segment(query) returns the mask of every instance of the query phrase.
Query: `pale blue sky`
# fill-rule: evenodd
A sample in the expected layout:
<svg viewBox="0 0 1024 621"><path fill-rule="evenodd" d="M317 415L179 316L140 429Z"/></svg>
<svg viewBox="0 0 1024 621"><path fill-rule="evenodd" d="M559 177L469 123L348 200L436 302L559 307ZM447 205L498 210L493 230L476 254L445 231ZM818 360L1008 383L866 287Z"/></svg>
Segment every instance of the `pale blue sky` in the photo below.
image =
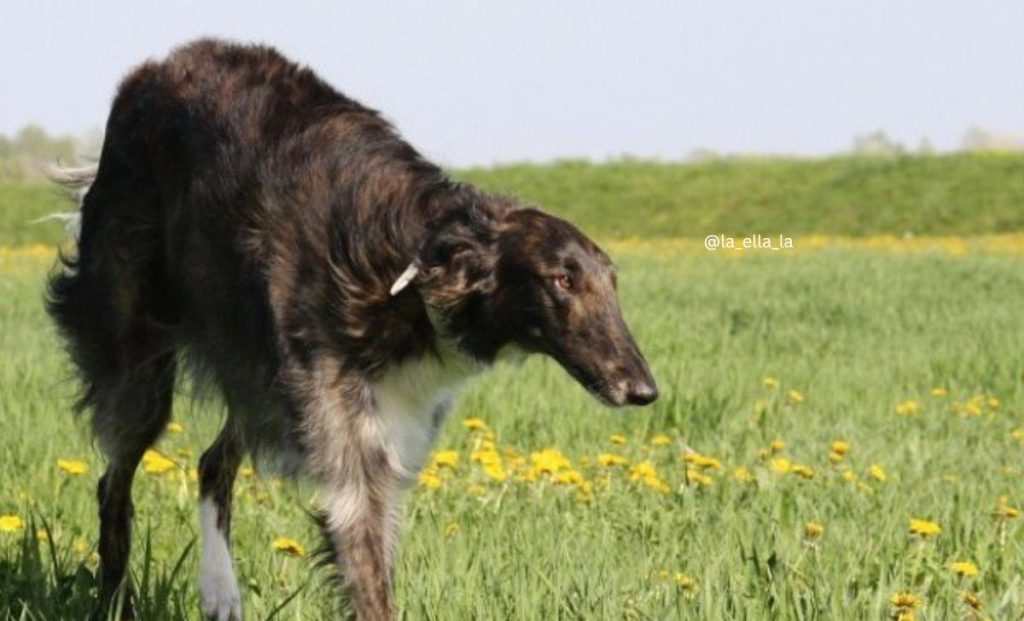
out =
<svg viewBox="0 0 1024 621"><path fill-rule="evenodd" d="M442 163L459 165L566 157L606 158L623 154L680 159L701 146L724 152L764 152L814 155L847 150L854 135L880 129L914 148L926 136L938 148L954 148L970 125L1024 135L1024 1L771 0L637 1L376 2L314 1L90 1L4 0L0 15L0 132L9 133L32 121L57 131L78 132L102 125L117 81L132 65L198 36L209 35L267 42L317 70L340 90L384 112L416 147Z"/></svg>

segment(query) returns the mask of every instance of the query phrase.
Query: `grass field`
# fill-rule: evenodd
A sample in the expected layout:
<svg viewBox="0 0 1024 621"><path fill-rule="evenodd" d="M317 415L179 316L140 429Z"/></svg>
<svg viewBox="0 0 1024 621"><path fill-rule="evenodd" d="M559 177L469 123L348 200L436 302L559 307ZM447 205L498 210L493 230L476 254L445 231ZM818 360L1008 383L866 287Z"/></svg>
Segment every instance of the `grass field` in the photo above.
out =
<svg viewBox="0 0 1024 621"><path fill-rule="evenodd" d="M1024 236L961 239L955 229L931 230L954 237L908 241L895 237L837 239L794 232L793 252L705 253L696 241L614 241L613 217L593 220L619 264L623 309L661 384L662 398L650 408L615 412L600 407L552 363L533 358L519 368L501 367L472 386L451 418L419 486L410 493L398 575L399 603L408 619L885 619L1019 619L1024 613L1024 540L1017 508L1024 508ZM40 305L44 277L53 255L28 232L0 233L0 426L0 619L77 619L89 612L96 528L93 490L103 466L82 425L71 425L69 369ZM198 619L194 465L222 416L217 406L182 401L158 452L136 481L135 578L145 619ZM247 470L237 487L234 550L249 619L336 619L327 571L314 568L317 535L305 512L316 506L313 488ZM926 211L899 218L927 224ZM967 227L965 233L996 233L1003 229ZM818 232L858 234L839 225ZM869 231L900 234L899 227Z"/></svg>

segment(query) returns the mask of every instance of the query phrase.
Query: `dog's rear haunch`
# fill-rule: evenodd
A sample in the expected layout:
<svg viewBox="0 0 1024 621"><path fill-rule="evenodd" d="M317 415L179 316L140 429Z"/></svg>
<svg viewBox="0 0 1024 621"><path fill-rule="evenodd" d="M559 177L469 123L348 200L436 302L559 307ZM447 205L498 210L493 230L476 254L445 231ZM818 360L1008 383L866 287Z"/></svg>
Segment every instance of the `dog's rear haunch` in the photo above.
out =
<svg viewBox="0 0 1024 621"><path fill-rule="evenodd" d="M212 619L240 619L242 606L229 552L232 483L244 454L288 456L323 487L324 526L354 615L364 621L395 617L392 585L402 490L414 479L461 384L510 349L552 356L585 388L608 405L647 404L658 396L655 383L619 312L614 266L597 246L568 222L451 180L408 145L384 119L266 47L199 41L137 68L122 83L110 113L100 160L92 180L78 172L69 179L89 188L83 195L78 252L50 282L49 310L61 329L85 385L80 406L90 411L93 431L109 463L99 485L100 614L120 600L129 553L132 479L139 461L168 423L179 364L221 392L229 413L221 434L200 460L201 586L203 612Z"/></svg>

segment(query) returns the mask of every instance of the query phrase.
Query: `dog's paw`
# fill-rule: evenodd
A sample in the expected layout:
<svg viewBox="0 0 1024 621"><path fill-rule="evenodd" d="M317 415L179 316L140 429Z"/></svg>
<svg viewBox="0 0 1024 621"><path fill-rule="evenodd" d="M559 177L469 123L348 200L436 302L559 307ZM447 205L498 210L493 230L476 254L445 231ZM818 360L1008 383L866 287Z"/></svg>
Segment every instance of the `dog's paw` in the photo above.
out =
<svg viewBox="0 0 1024 621"><path fill-rule="evenodd" d="M201 583L202 611L206 618L215 621L242 621L242 607L240 591L233 574L219 572L205 575Z"/></svg>

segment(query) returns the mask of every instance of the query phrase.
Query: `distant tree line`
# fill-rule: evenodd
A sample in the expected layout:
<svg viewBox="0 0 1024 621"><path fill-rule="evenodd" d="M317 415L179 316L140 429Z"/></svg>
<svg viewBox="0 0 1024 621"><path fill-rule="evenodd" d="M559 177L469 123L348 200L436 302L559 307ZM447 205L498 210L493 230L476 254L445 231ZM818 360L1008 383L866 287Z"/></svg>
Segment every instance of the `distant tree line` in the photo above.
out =
<svg viewBox="0 0 1024 621"><path fill-rule="evenodd" d="M24 127L11 137L0 133L0 180L39 179L44 178L47 165L78 165L97 159L102 142L102 132L98 129L79 136L65 134L52 135L39 125L31 124ZM850 152L857 155L880 157L898 156L912 153L932 154L935 150L926 138L912 150L879 130L855 136ZM994 132L978 127L971 127L961 140L960 150L967 152L1000 151L1024 151L1024 138L1009 134ZM692 151L690 160L706 160L729 156L710 149L703 148Z"/></svg>
<svg viewBox="0 0 1024 621"><path fill-rule="evenodd" d="M1019 151L1024 151L1024 139L1010 134L992 132L979 127L972 127L965 134L961 141L960 150L966 152ZM852 151L854 154L870 156L888 156L901 155L913 152L900 143L890 138L883 131L879 130L874 132L856 136L854 140ZM931 154L935 151L928 139L922 139L915 152L922 154Z"/></svg>
<svg viewBox="0 0 1024 621"><path fill-rule="evenodd" d="M79 136L67 135L52 135L39 125L31 124L25 126L12 136L0 133L0 179L33 179L45 177L46 166L59 165L67 166L80 165L97 158L102 141L102 133L98 130Z"/></svg>

